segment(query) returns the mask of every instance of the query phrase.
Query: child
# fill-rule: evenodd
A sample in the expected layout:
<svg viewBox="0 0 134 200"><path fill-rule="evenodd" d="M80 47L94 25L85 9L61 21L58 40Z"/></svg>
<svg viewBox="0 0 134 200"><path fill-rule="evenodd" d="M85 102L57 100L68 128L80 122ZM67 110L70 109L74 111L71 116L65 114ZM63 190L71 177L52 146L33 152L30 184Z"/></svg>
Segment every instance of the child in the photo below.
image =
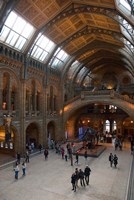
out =
<svg viewBox="0 0 134 200"><path fill-rule="evenodd" d="M19 169L19 167L17 163L14 169L15 173L15 179L18 179Z"/></svg>
<svg viewBox="0 0 134 200"><path fill-rule="evenodd" d="M25 160L22 164L22 168L23 176L27 175L26 174L26 165Z"/></svg>

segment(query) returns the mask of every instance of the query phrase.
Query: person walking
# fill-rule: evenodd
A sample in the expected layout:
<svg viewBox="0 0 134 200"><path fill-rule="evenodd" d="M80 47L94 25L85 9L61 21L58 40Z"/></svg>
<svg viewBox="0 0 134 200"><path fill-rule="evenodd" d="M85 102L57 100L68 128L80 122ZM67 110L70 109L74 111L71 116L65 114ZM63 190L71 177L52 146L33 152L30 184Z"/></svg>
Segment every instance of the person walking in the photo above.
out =
<svg viewBox="0 0 134 200"><path fill-rule="evenodd" d="M19 167L17 163L14 169L15 175L15 179L18 180L19 171Z"/></svg>
<svg viewBox="0 0 134 200"><path fill-rule="evenodd" d="M48 150L49 149L45 149L44 152L45 160L49 159L48 158L48 153L49 155Z"/></svg>
<svg viewBox="0 0 134 200"><path fill-rule="evenodd" d="M87 162L87 150L85 150L84 154L85 160L85 165Z"/></svg>
<svg viewBox="0 0 134 200"><path fill-rule="evenodd" d="M86 186L84 180L84 173L80 168L79 173L80 182L81 186L85 186L84 187Z"/></svg>
<svg viewBox="0 0 134 200"><path fill-rule="evenodd" d="M26 163L29 163L29 151L27 149L26 153L25 157L26 155L26 161L25 159Z"/></svg>
<svg viewBox="0 0 134 200"><path fill-rule="evenodd" d="M26 163L25 160L22 164L22 168L23 176L27 175L26 174Z"/></svg>
<svg viewBox="0 0 134 200"><path fill-rule="evenodd" d="M78 165L79 160L79 156L77 151L76 154L76 159L75 163Z"/></svg>
<svg viewBox="0 0 134 200"><path fill-rule="evenodd" d="M75 168L76 180L76 186L78 187L79 174L79 172L78 168Z"/></svg>
<svg viewBox="0 0 134 200"><path fill-rule="evenodd" d="M112 153L110 153L109 158L110 165L112 168L113 160L114 157Z"/></svg>
<svg viewBox="0 0 134 200"><path fill-rule="evenodd" d="M113 158L113 162L116 169L118 162L118 158L116 154L115 154Z"/></svg>
<svg viewBox="0 0 134 200"><path fill-rule="evenodd" d="M75 193L76 191L76 178L77 178L75 173L73 173L71 177L72 189L72 191L73 189Z"/></svg>
<svg viewBox="0 0 134 200"><path fill-rule="evenodd" d="M62 159L64 159L64 156L65 152L64 147L61 147L61 151Z"/></svg>
<svg viewBox="0 0 134 200"><path fill-rule="evenodd" d="M89 178L91 171L90 167L87 165L84 171L85 179L86 184L89 185Z"/></svg>
<svg viewBox="0 0 134 200"><path fill-rule="evenodd" d="M65 147L64 152L64 156L66 163L68 159L68 152L67 147Z"/></svg>

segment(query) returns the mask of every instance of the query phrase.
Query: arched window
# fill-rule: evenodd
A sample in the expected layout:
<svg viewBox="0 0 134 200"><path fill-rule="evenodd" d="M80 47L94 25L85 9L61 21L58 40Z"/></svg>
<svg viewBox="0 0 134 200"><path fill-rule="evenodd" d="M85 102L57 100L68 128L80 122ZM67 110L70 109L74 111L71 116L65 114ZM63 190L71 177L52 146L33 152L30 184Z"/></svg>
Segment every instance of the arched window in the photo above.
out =
<svg viewBox="0 0 134 200"><path fill-rule="evenodd" d="M105 122L105 127L104 131L109 133L110 131L110 122L111 121L107 120Z"/></svg>
<svg viewBox="0 0 134 200"><path fill-rule="evenodd" d="M112 127L112 131L114 131L118 128L117 127L116 121L113 121Z"/></svg>

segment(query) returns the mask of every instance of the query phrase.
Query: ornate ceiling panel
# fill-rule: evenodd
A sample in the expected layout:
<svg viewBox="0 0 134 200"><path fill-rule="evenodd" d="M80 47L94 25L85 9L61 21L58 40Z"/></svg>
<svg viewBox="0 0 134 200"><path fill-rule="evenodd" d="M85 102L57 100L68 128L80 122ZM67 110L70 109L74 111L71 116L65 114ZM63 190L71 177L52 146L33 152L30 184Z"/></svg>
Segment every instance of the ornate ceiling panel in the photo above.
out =
<svg viewBox="0 0 134 200"><path fill-rule="evenodd" d="M115 51L116 52L121 49L124 45L123 41L123 37L119 23L123 23L122 13L118 18L119 13L116 9L115 0L19 0L19 2L15 8L16 11L37 29L37 33L41 31L51 40L56 44L60 46L70 55L76 56L77 61L83 61L100 51L105 53L100 53L100 65L107 60L107 51L105 46L105 42L110 51ZM117 54L116 58L119 62L121 56ZM33 38L32 44L37 35ZM97 62L99 58L93 61ZM122 61L124 57L122 53ZM90 44L93 47L89 48ZM82 50L85 48L86 46L86 50ZM31 46L29 45L28 50ZM95 45L93 45L93 41ZM123 65L123 61L121 64ZM114 57L113 62L114 64ZM103 44L104 42L104 48Z"/></svg>

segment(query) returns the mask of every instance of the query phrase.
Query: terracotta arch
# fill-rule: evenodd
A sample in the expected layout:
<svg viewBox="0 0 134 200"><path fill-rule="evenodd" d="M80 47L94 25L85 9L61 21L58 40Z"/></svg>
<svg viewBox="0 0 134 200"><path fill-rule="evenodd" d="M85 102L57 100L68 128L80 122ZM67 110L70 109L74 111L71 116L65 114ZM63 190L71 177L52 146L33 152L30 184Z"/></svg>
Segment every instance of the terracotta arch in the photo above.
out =
<svg viewBox="0 0 134 200"><path fill-rule="evenodd" d="M47 138L49 138L55 140L56 138L56 123L53 121L49 121L47 125Z"/></svg>
<svg viewBox="0 0 134 200"><path fill-rule="evenodd" d="M0 125L0 151L10 155L15 156L17 151L18 151L19 147L19 132L15 126L13 125L11 125L11 139L8 140L10 141L6 141L5 138L5 127L2 123L2 125Z"/></svg>
<svg viewBox="0 0 134 200"><path fill-rule="evenodd" d="M42 138L41 133L41 129L40 125L36 122L32 122L28 124L25 130L25 134L26 132L25 136L26 140L26 144L28 144L28 145L32 143L34 143L35 147L35 148L39 148L38 147L41 142L41 136Z"/></svg>

